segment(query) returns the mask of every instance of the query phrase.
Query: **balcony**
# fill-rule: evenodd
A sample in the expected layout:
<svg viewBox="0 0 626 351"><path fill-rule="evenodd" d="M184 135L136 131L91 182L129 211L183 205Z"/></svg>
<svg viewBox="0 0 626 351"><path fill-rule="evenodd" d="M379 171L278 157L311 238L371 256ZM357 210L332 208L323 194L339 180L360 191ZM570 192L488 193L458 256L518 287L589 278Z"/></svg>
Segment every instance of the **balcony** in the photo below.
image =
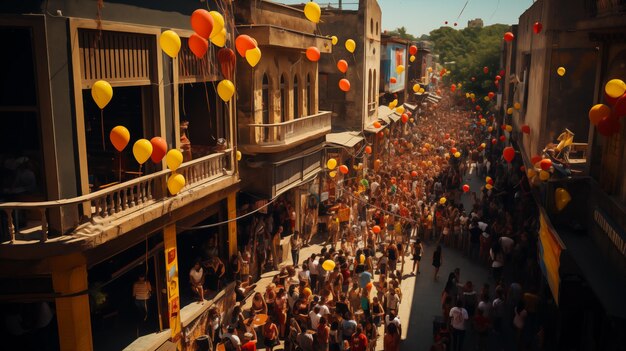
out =
<svg viewBox="0 0 626 351"><path fill-rule="evenodd" d="M323 136L331 131L331 111L323 111L313 115L307 116L284 122L271 124L256 124L240 125L240 138L238 148L245 153L269 153L280 152L288 149L307 141Z"/></svg>
<svg viewBox="0 0 626 351"><path fill-rule="evenodd" d="M0 244L0 256L27 259L23 255L37 257L30 249L39 248L51 256L55 248L68 247L75 245L83 249L96 246L139 227L152 220L158 219L165 215L171 216L173 212L194 201L228 187L238 182L237 177L233 172L233 150L229 149L222 152L213 154L181 164L178 170L186 178L186 186L175 196L169 196L166 184L171 171L165 170L144 176L85 195L69 199L40 202L22 202L0 203L0 211L4 212L0 221L0 230L11 239ZM49 216L53 213L70 214L80 214L64 235L49 238L51 225ZM14 220L28 218L23 225L17 225Z"/></svg>

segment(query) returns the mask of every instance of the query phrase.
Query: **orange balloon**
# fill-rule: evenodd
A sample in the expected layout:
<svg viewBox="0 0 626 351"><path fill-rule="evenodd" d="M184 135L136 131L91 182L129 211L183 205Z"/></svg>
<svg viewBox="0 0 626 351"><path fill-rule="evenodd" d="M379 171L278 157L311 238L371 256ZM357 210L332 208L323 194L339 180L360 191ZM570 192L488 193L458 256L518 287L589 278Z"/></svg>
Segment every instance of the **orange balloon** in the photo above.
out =
<svg viewBox="0 0 626 351"><path fill-rule="evenodd" d="M372 228L372 231L376 234L380 233L381 229L380 226L376 225Z"/></svg>
<svg viewBox="0 0 626 351"><path fill-rule="evenodd" d="M339 87L342 91L347 92L350 90L350 82L346 79L344 78L339 81Z"/></svg>
<svg viewBox="0 0 626 351"><path fill-rule="evenodd" d="M307 59L308 59L313 62L317 62L320 58L321 54L319 49L316 47L312 46L308 48L307 47L306 54Z"/></svg>
<svg viewBox="0 0 626 351"><path fill-rule="evenodd" d="M343 174L345 175L346 174L349 172L349 168L345 165L341 165L339 168L339 171Z"/></svg>
<svg viewBox="0 0 626 351"><path fill-rule="evenodd" d="M241 57L245 57L246 50L247 51L253 49L257 47L256 41L252 38L250 36L243 34L245 35L240 35L236 38L235 43L236 49L239 54Z"/></svg>
<svg viewBox="0 0 626 351"><path fill-rule="evenodd" d="M153 149L153 151L151 155L151 159L153 163L159 163L167 153L167 144L165 140L163 138L159 137L154 137L149 141L152 145Z"/></svg>
<svg viewBox="0 0 626 351"><path fill-rule="evenodd" d="M207 10L203 9L197 9L192 13L191 18L191 27L197 34L208 40L213 29L214 21L212 15Z"/></svg>
<svg viewBox="0 0 626 351"><path fill-rule="evenodd" d="M198 58L202 58L206 53L209 47L208 41L198 34L194 33L189 37L188 41L188 45L193 54Z"/></svg>
<svg viewBox="0 0 626 351"><path fill-rule="evenodd" d="M365 149L365 153L367 154L371 154L372 152L372 148L370 146L366 146Z"/></svg>
<svg viewBox="0 0 626 351"><path fill-rule="evenodd" d="M397 81L398 80L394 77L391 77L390 79L390 83L395 84Z"/></svg>
<svg viewBox="0 0 626 351"><path fill-rule="evenodd" d="M110 135L110 140L116 150L120 152L126 147L130 140L130 134L127 128L123 126L116 126L111 130Z"/></svg>
<svg viewBox="0 0 626 351"><path fill-rule="evenodd" d="M377 121L373 123L373 127L378 129L379 128L381 127L381 124Z"/></svg>
<svg viewBox="0 0 626 351"><path fill-rule="evenodd" d="M347 61L346 61L342 59L337 62L337 67L340 72L345 73L346 73L348 69L348 65Z"/></svg>

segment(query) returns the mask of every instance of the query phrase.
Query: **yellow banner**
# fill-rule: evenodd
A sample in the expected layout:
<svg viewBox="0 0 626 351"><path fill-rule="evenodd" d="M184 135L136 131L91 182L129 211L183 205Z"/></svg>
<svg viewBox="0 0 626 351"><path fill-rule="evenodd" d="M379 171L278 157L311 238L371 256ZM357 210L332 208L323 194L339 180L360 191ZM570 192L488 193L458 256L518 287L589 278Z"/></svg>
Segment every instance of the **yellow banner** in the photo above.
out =
<svg viewBox="0 0 626 351"><path fill-rule="evenodd" d="M179 289L179 276L177 258L176 231L175 225L168 225L164 231L164 247L167 277L167 286L168 306L169 324L171 332L171 340L178 343L180 341L181 333L180 308Z"/></svg>
<svg viewBox="0 0 626 351"><path fill-rule="evenodd" d="M560 256L562 249L561 245L555 236L543 213L540 214L540 228L539 237L542 250L542 255L541 259L544 265L546 277L556 303L558 304L559 298L559 290L560 280L559 276Z"/></svg>

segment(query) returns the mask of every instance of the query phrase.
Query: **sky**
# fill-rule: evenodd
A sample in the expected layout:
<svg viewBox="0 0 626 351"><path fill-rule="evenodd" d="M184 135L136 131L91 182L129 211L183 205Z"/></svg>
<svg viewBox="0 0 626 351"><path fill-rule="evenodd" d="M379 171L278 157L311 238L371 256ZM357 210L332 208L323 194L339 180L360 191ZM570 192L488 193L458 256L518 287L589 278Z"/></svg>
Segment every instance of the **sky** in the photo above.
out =
<svg viewBox="0 0 626 351"><path fill-rule="evenodd" d="M448 26L453 27L454 22L458 23L457 29L466 28L468 19L482 18L486 26L497 23L506 24L516 24L521 14L532 5L533 0L401 0L377 0L383 12L381 29L390 30L403 26L407 28L407 32L418 37L440 27L445 26L444 22L448 20ZM336 6L337 0L316 0L322 8L329 3ZM288 4L298 4L306 2L306 0L273 0ZM344 0L345 7L353 8L358 4L358 0ZM467 5L460 18L458 16L467 1Z"/></svg>

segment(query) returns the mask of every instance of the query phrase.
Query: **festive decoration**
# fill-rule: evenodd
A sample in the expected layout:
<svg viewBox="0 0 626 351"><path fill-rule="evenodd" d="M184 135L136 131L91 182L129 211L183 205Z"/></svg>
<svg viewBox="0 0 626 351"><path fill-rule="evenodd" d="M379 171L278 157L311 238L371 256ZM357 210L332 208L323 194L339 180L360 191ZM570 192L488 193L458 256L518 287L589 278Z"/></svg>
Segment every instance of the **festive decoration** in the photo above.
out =
<svg viewBox="0 0 626 351"><path fill-rule="evenodd" d="M542 23L538 22L535 22L533 26L533 31L535 34L539 34L542 30L543 26L542 27Z"/></svg>
<svg viewBox="0 0 626 351"><path fill-rule="evenodd" d="M341 165L339 168L339 171L343 174L345 175L346 174L349 172L349 168L345 165Z"/></svg>
<svg viewBox="0 0 626 351"><path fill-rule="evenodd" d="M133 154L137 162L141 165L147 161L150 157L153 150L152 144L146 139L138 139L133 146Z"/></svg>
<svg viewBox="0 0 626 351"><path fill-rule="evenodd" d="M337 62L337 67L340 72L345 73L347 72L348 68L348 62L342 59Z"/></svg>
<svg viewBox="0 0 626 351"><path fill-rule="evenodd" d="M168 179L167 184L168 189L171 195L175 195L179 193L185 185L185 179L183 175L181 174L177 174L173 173Z"/></svg>
<svg viewBox="0 0 626 351"><path fill-rule="evenodd" d="M220 13L216 11L211 11L208 13L212 16L213 20L213 28L210 34L210 39L214 38L219 35L223 32L225 33L224 25L225 23L224 18L221 13Z"/></svg>
<svg viewBox="0 0 626 351"><path fill-rule="evenodd" d="M348 39L347 41L346 39L345 46L346 50L351 53L355 53L354 52L356 48L356 44L354 40L352 39Z"/></svg>
<svg viewBox="0 0 626 351"><path fill-rule="evenodd" d="M562 77L563 76L566 74L566 70L563 66L557 68L557 74Z"/></svg>
<svg viewBox="0 0 626 351"><path fill-rule="evenodd" d="M513 33L511 32L506 32L504 35L503 39L507 42L511 42L513 41L515 37Z"/></svg>
<svg viewBox="0 0 626 351"><path fill-rule="evenodd" d="M440 204L442 205L446 203L447 199L445 197L441 197L439 201Z"/></svg>
<svg viewBox="0 0 626 351"><path fill-rule="evenodd" d="M372 230L375 234L379 234L381 231L381 230L380 226L376 225L374 226L373 226Z"/></svg>
<svg viewBox="0 0 626 351"><path fill-rule="evenodd" d="M207 10L203 9L196 9L192 14L190 19L191 21L191 26L194 32L206 40L208 40L211 36L213 29L214 20L212 15Z"/></svg>
<svg viewBox="0 0 626 351"><path fill-rule="evenodd" d="M557 188L555 191L555 203L556 207L559 212L563 210L568 204L571 200L571 197L569 193L566 189L562 188Z"/></svg>
<svg viewBox="0 0 626 351"><path fill-rule="evenodd" d="M336 159L332 158L328 160L326 165L329 170L332 170L336 168L337 164L337 163Z"/></svg>
<svg viewBox="0 0 626 351"><path fill-rule="evenodd" d="M542 159L540 162L540 168L545 171L548 171L552 166L552 161L549 159Z"/></svg>
<svg viewBox="0 0 626 351"><path fill-rule="evenodd" d="M331 271L335 268L335 264L336 265L334 261L329 259L323 262L322 266L325 271Z"/></svg>
<svg viewBox="0 0 626 351"><path fill-rule="evenodd" d="M470 188L471 187L467 184L464 184L462 188L465 193L469 192Z"/></svg>
<svg viewBox="0 0 626 351"><path fill-rule="evenodd" d="M333 35L332 37L331 35L331 42L333 46L337 44L338 42L338 37Z"/></svg>
<svg viewBox="0 0 626 351"><path fill-rule="evenodd" d="M171 30L167 30L160 34L159 41L161 48L169 57L174 58L177 56L181 47L181 40L177 33Z"/></svg>
<svg viewBox="0 0 626 351"><path fill-rule="evenodd" d="M178 150L177 149L173 149L168 151L165 157L166 161L166 163L169 169L174 172L179 168L183 161L183 157L182 153Z"/></svg>
<svg viewBox="0 0 626 351"><path fill-rule="evenodd" d="M305 4L304 11L305 17L310 21L314 23L319 23L321 16L321 10L320 6L316 3L312 1Z"/></svg>
<svg viewBox="0 0 626 351"><path fill-rule="evenodd" d="M188 44L189 48L196 57L200 59L205 55L209 47L208 41L201 36L195 33L193 33L188 40Z"/></svg>
<svg viewBox="0 0 626 351"><path fill-rule="evenodd" d="M99 80L92 85L91 91L92 97L97 106L101 109L104 109L111 100L113 96L113 90L111 86L108 82L103 80Z"/></svg>
<svg viewBox="0 0 626 351"><path fill-rule="evenodd" d="M344 78L339 81L339 87L342 91L347 92L350 90L350 83L348 79L347 79Z"/></svg>
<svg viewBox="0 0 626 351"><path fill-rule="evenodd" d="M165 157L167 150L167 143L164 138L158 137L153 137L150 141L150 142L152 146L153 150L150 157L153 163L157 164L158 163Z"/></svg>
<svg viewBox="0 0 626 351"><path fill-rule="evenodd" d="M238 53L241 57L245 57L247 51L253 49L257 47L257 44L255 40L251 37L247 35L243 34L244 35L239 35L235 40L235 46Z"/></svg>
<svg viewBox="0 0 626 351"><path fill-rule="evenodd" d="M503 153L503 158L509 163L511 163L515 156L515 152L514 148L509 146L509 147L504 148Z"/></svg>
<svg viewBox="0 0 626 351"><path fill-rule="evenodd" d="M311 46L312 47L308 47L306 51L306 56L309 61L314 62L320 61L319 60L321 55L320 51L317 47Z"/></svg>
<svg viewBox="0 0 626 351"><path fill-rule="evenodd" d="M124 149L128 144L130 140L130 134L127 128L123 126L116 126L111 130L110 135L110 140L116 150L120 152L124 150Z"/></svg>
<svg viewBox="0 0 626 351"><path fill-rule="evenodd" d="M235 90L234 84L229 80L226 79L219 82L217 86L217 90L218 94L223 101L226 102L230 101L230 100L234 94Z"/></svg>

